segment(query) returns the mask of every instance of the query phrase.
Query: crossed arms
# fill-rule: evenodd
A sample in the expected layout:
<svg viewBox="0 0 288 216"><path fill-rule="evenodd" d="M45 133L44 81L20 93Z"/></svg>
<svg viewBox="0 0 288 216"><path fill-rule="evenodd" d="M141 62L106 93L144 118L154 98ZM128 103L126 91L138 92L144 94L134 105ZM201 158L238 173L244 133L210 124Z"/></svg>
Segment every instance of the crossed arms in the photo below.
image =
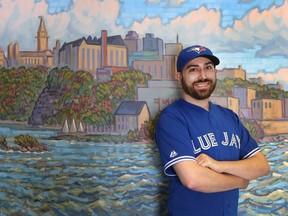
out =
<svg viewBox="0 0 288 216"><path fill-rule="evenodd" d="M205 154L201 154L196 158L196 162L194 161L182 161L173 165L173 167L183 185L192 190L209 193L214 192L219 192L239 188L245 189L249 184L249 180L255 179L261 176L268 175L270 171L269 165L264 155L260 152L256 153L256 154L249 158L237 161L217 161Z"/></svg>

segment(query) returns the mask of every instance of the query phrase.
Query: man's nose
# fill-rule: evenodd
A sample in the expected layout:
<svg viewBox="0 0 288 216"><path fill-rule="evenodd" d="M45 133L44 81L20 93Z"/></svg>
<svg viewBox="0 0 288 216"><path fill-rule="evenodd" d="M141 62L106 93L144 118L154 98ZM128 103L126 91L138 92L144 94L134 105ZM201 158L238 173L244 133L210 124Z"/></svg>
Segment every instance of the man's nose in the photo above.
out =
<svg viewBox="0 0 288 216"><path fill-rule="evenodd" d="M204 68L200 68L199 71L199 79L206 79L206 72Z"/></svg>

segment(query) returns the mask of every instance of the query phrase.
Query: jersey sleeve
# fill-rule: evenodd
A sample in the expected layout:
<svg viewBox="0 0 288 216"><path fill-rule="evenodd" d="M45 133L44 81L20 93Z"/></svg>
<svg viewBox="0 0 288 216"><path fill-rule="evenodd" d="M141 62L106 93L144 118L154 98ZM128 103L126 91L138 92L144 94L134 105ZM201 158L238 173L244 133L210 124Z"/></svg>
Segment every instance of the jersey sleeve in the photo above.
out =
<svg viewBox="0 0 288 216"><path fill-rule="evenodd" d="M181 161L188 160L195 161L195 157L191 141L186 122L184 117L178 114L174 113L165 112L160 115L157 123L156 130L155 138L160 152L160 156L163 164L164 164L164 173L168 176L177 176L172 166L177 163Z"/></svg>
<svg viewBox="0 0 288 216"><path fill-rule="evenodd" d="M261 150L260 149L257 143L253 138L237 116L237 119L239 127L241 138L240 158L243 159L251 157Z"/></svg>

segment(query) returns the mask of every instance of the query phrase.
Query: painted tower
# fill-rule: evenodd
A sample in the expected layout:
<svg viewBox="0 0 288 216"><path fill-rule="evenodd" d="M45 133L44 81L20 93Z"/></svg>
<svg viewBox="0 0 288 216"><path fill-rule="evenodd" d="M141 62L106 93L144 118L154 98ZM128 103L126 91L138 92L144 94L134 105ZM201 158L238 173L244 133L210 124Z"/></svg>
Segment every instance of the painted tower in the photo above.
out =
<svg viewBox="0 0 288 216"><path fill-rule="evenodd" d="M20 51L20 46L18 42L17 41L14 45L10 43L7 48L7 63L8 67L20 67L18 66L34 67L40 65L50 68L54 67L53 58L57 51L57 46L60 47L60 43L58 40L56 43L55 52L53 53L48 47L48 34L45 25L44 20L42 16L40 16L40 22L37 34L37 50L35 51ZM59 65L55 61L55 66ZM57 59L54 60L57 61Z"/></svg>
<svg viewBox="0 0 288 216"><path fill-rule="evenodd" d="M44 20L42 16L38 17L40 18L40 23L37 34L37 51L41 51L48 50L48 33L45 26Z"/></svg>

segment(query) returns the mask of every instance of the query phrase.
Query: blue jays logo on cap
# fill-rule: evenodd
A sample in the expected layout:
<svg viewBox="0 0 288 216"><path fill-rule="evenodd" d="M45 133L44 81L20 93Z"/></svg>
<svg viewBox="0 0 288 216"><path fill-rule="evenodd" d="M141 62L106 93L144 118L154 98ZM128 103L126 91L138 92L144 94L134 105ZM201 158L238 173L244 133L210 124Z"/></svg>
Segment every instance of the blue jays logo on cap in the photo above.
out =
<svg viewBox="0 0 288 216"><path fill-rule="evenodd" d="M206 48L201 46L198 46L194 47L189 47L191 48L187 50L187 52L194 51L198 53L199 54L202 52L200 51L205 51L206 49Z"/></svg>
<svg viewBox="0 0 288 216"><path fill-rule="evenodd" d="M182 70L188 62L198 57L205 57L209 59L213 62L214 65L218 65L220 62L220 61L217 57L213 55L212 51L206 47L198 45L194 45L196 46L191 46L184 49L180 51L177 61L177 71L179 72L183 71Z"/></svg>

